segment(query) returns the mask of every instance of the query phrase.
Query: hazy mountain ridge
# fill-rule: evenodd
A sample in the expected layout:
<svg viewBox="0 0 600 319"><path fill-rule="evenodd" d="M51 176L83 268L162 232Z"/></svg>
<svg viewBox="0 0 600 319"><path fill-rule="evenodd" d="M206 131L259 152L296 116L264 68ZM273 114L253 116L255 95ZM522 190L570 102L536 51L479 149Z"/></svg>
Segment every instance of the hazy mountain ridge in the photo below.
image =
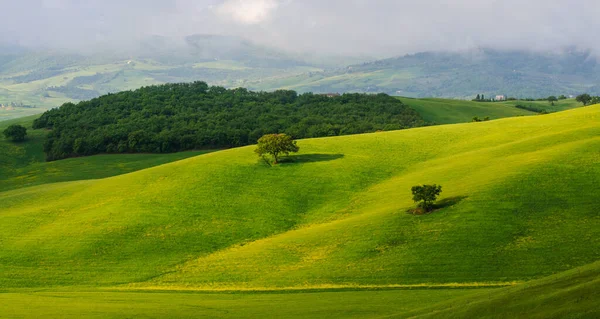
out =
<svg viewBox="0 0 600 319"><path fill-rule="evenodd" d="M382 92L414 97L456 97L460 98L473 97L477 94L493 95L498 94L520 97L541 97L558 94L600 93L600 88L596 84L600 76L597 60L590 52L569 49L558 53L537 53L521 51L502 51L487 49L465 52L425 52L355 65L333 71L298 76L293 79L278 80L273 82L260 83L254 87L267 89L281 86L302 91L328 92L335 91Z"/></svg>
<svg viewBox="0 0 600 319"><path fill-rule="evenodd" d="M113 52L104 51L91 54L52 50L26 48L17 46L4 46L0 52L0 103L18 102L43 108L54 107L68 101L88 99L107 93L135 89L143 86L173 82L189 82L199 80L204 80L216 85L231 87L244 86L245 81L256 81L275 76L288 76L340 67L346 64L365 60L361 58L343 58L290 53L260 45L239 37L198 34L179 39L158 36L150 37L127 48L120 49Z"/></svg>

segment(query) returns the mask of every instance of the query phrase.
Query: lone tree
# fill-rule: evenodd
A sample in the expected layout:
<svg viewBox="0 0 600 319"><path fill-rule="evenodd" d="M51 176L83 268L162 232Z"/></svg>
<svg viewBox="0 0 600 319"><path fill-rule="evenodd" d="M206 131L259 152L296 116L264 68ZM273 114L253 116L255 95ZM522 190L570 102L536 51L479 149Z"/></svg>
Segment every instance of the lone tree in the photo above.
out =
<svg viewBox="0 0 600 319"><path fill-rule="evenodd" d="M558 99L556 96L550 96L546 99L552 104L550 105L554 105L554 102L559 100Z"/></svg>
<svg viewBox="0 0 600 319"><path fill-rule="evenodd" d="M592 99L592 97L588 94L581 94L576 97L576 101L583 103L584 106L588 105Z"/></svg>
<svg viewBox="0 0 600 319"><path fill-rule="evenodd" d="M10 139L15 142L19 142L24 141L27 134L27 130L26 128L22 126L17 124L13 124L3 131L4 136L9 139Z"/></svg>
<svg viewBox="0 0 600 319"><path fill-rule="evenodd" d="M274 164L278 163L280 155L283 154L287 156L290 153L295 153L299 151L299 148L294 140L289 135L285 134L269 134L261 137L258 141L257 149L255 151L259 156L264 158L267 153L272 156L274 160Z"/></svg>
<svg viewBox="0 0 600 319"><path fill-rule="evenodd" d="M426 213L433 209L433 204L441 192L443 186L434 184L430 185L414 186L412 188L413 200L418 203L418 207L423 209Z"/></svg>

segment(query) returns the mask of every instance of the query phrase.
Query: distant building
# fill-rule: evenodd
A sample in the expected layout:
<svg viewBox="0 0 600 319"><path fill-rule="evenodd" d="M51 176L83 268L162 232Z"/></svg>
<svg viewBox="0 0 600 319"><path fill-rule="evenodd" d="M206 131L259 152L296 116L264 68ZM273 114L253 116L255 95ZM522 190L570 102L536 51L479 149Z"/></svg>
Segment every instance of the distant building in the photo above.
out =
<svg viewBox="0 0 600 319"><path fill-rule="evenodd" d="M497 95L495 98L496 101L505 101L506 99L507 98L503 95Z"/></svg>

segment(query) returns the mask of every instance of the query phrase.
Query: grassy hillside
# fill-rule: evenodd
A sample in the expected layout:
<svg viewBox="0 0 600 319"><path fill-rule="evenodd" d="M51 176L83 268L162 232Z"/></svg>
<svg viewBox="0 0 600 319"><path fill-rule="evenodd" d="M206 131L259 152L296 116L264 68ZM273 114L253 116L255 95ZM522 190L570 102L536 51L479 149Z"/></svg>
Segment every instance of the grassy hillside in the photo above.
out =
<svg viewBox="0 0 600 319"><path fill-rule="evenodd" d="M433 98L424 98L420 99L401 97L399 99L405 104L414 109L422 116L425 121L437 124L449 124L470 122L476 116L482 119L486 117L493 119L527 115L534 115L537 113L517 108L513 104L495 103L483 103L464 100L445 99Z"/></svg>
<svg viewBox="0 0 600 319"><path fill-rule="evenodd" d="M30 291L0 293L0 312L3 318L73 318L224 318L238 319L261 318L295 318L299 319L310 318L378 318L407 312L416 308L421 308L430 303L441 302L455 297L472 294L472 290L411 290L389 291L358 291L336 292L232 294L164 292L149 292L77 291L30 292Z"/></svg>
<svg viewBox="0 0 600 319"><path fill-rule="evenodd" d="M600 263L592 264L538 280L502 289L415 289L360 291L331 291L264 293L207 293L162 291L158 292L138 292L99 290L78 291L66 290L37 292L20 290L0 292L0 313L9 318L37 318L42 315L46 318L120 318L125 317L164 318L202 317L219 318L263 318L267 317L288 318L503 318L597 318L600 314L597 305L600 289Z"/></svg>
<svg viewBox="0 0 600 319"><path fill-rule="evenodd" d="M600 160L597 150L600 145L600 105L553 114L389 132L299 141L301 152L292 162L270 168L256 158L252 146L217 152L113 178L44 185L0 193L0 262L0 287L121 286L137 289L253 289L430 286L480 287L511 284L559 272L600 259L600 222L596 188L600 181ZM444 208L429 215L415 216L405 213L412 206L410 186L433 182L444 186L442 202Z"/></svg>
<svg viewBox="0 0 600 319"><path fill-rule="evenodd" d="M554 101L554 105L546 101L526 101L522 100L512 101L499 102L498 104L510 106L514 106L518 105L531 107L544 110L549 113L567 110L575 108L582 107L582 104L574 99L566 99L555 102Z"/></svg>
<svg viewBox="0 0 600 319"><path fill-rule="evenodd" d="M567 110L583 106L574 99L561 100L556 102L552 105L546 101L530 101L520 100L490 103L476 102L465 100L433 98L418 98L398 97L402 102L414 109L422 116L425 121L436 124L450 124L471 122L475 115L481 119L487 117L494 119L527 115L537 115L537 112L515 107L519 105L532 108L535 110L543 110L549 113Z"/></svg>
<svg viewBox="0 0 600 319"><path fill-rule="evenodd" d="M388 318L532 318L600 318L600 309L597 304L600 299L600 261L579 268L538 280L516 286L493 291L487 291L463 297L459 297L428 308L403 313Z"/></svg>
<svg viewBox="0 0 600 319"><path fill-rule="evenodd" d="M54 162L46 162L43 150L43 143L47 130L32 130L31 125L36 116L22 118L0 122L0 133L11 124L19 124L28 127L28 133L26 141L22 143L12 143L0 134L0 192L8 190L43 184L79 180L103 178L123 174L206 153L209 151L198 151L169 154L127 154L94 156L87 158L76 158Z"/></svg>

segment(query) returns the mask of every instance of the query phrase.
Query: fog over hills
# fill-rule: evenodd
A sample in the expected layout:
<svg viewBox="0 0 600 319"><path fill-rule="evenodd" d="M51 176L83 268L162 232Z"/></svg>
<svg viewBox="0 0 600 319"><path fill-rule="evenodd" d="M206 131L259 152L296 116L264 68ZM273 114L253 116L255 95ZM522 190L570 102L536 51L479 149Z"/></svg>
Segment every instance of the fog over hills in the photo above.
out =
<svg viewBox="0 0 600 319"><path fill-rule="evenodd" d="M597 54L600 47L594 36L600 25L596 16L600 9L600 3L586 0L531 0L526 2L515 0L459 0L448 2L433 0L417 1L397 0L331 0L327 1L309 0L132 0L128 1L102 0L81 1L73 0L24 0L10 2L10 6L0 12L0 43L8 43L37 47L65 48L92 52L103 49L122 50L149 36L184 37L193 34L211 34L240 36L262 44L294 52L310 52L343 55L370 55L382 58L427 51L458 51L482 47L506 50L550 51L569 46L592 50Z"/></svg>

